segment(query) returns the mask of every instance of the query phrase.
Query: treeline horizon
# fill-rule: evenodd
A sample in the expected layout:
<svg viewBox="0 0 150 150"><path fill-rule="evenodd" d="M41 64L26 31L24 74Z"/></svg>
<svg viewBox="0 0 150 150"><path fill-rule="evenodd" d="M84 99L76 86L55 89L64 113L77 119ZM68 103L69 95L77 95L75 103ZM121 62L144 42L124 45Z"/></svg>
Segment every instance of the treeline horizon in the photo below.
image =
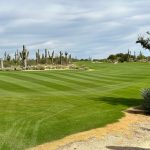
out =
<svg viewBox="0 0 150 150"><path fill-rule="evenodd" d="M66 50L65 52L59 51L59 53L54 51L55 50L50 50L46 49L42 50L38 49L35 51L35 56L33 57L29 57L29 51L26 47L24 44L23 47L22 51L16 50L13 57L8 53L5 50L3 58L0 58L1 59L1 63L4 63L4 67L8 67L12 65L18 65L22 66L26 68L29 65L36 65L40 64L51 65L67 65L71 63L73 61L93 61L112 62L127 62L145 60L150 61L150 56L144 56L144 54L140 51L139 55L136 55L136 54L135 50L133 55L129 49L127 53L122 53L110 54L107 58L99 59L95 59L97 58L92 59L92 57L86 58L80 58L74 57L76 58L72 58L71 54L69 54Z"/></svg>
<svg viewBox="0 0 150 150"><path fill-rule="evenodd" d="M35 53L35 57L34 58L30 58L29 56L30 52L29 51L26 47L27 46L23 45L23 49L20 51L19 50L15 51L13 58L9 53L8 54L5 50L3 58L1 58L1 69L4 65L4 67L10 67L12 65L19 66L19 65L25 68L26 69L28 65L36 65L40 64L53 65L66 65L70 64L72 60L72 56L66 50L64 53L61 51L58 52L60 53L56 53L53 49L53 51L50 51L47 49L44 50L44 54L43 52L41 53L40 49L37 49Z"/></svg>

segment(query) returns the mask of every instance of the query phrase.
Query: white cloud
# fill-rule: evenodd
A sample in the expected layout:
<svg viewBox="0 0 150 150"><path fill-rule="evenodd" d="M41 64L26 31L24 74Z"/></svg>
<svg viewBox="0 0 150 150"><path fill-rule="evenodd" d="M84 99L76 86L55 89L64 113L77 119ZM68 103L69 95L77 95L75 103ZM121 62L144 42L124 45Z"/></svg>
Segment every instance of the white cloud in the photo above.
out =
<svg viewBox="0 0 150 150"><path fill-rule="evenodd" d="M128 48L136 50L143 49L135 44L136 39L138 35L143 33L150 29L150 17L149 12L150 2L147 0L138 0L134 1L124 0L112 0L114 1L106 0L88 0L84 1L78 0L75 1L71 0L36 0L36 2L32 0L5 0L7 1L1 0L0 11L0 20L1 18L0 27L0 54L3 55L4 50L13 51L20 47L25 43L31 51L31 55L34 50L39 48L42 49L47 48L59 50L69 50L73 55L81 57L89 57L89 55L95 57L107 57L109 54L119 52L126 52Z"/></svg>

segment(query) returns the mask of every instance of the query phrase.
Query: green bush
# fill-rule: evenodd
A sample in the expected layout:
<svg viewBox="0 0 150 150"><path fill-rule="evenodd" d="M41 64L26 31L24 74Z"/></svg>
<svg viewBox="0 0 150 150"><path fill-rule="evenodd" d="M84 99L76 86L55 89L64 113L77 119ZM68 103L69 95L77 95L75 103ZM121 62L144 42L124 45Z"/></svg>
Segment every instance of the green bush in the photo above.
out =
<svg viewBox="0 0 150 150"><path fill-rule="evenodd" d="M146 89L144 89L143 88L142 93L143 99L144 97L143 104L142 105L145 110L150 113L150 88Z"/></svg>

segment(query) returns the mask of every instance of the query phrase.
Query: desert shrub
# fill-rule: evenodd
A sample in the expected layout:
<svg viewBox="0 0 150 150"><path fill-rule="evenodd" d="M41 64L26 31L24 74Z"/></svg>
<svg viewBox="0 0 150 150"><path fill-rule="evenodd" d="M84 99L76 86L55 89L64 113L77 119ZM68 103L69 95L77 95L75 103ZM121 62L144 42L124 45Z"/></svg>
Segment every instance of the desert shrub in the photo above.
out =
<svg viewBox="0 0 150 150"><path fill-rule="evenodd" d="M14 67L14 71L22 71L22 68L18 67Z"/></svg>
<svg viewBox="0 0 150 150"><path fill-rule="evenodd" d="M89 70L89 68L83 65L81 65L79 69L82 70Z"/></svg>
<svg viewBox="0 0 150 150"><path fill-rule="evenodd" d="M62 69L62 66L60 65L56 65L56 69Z"/></svg>
<svg viewBox="0 0 150 150"><path fill-rule="evenodd" d="M14 68L12 67L6 67L8 68L3 68L3 71L14 71Z"/></svg>
<svg viewBox="0 0 150 150"><path fill-rule="evenodd" d="M143 88L142 93L143 99L144 97L143 104L142 105L145 110L150 113L150 88L146 89L144 89Z"/></svg>
<svg viewBox="0 0 150 150"><path fill-rule="evenodd" d="M83 65L77 66L73 64L74 65L70 65L69 68L69 69L80 70L89 70L89 68Z"/></svg>
<svg viewBox="0 0 150 150"><path fill-rule="evenodd" d="M79 69L79 67L73 64L69 66L69 69Z"/></svg>
<svg viewBox="0 0 150 150"><path fill-rule="evenodd" d="M37 68L37 70L45 70L45 67L41 65L39 65L35 68Z"/></svg>
<svg viewBox="0 0 150 150"><path fill-rule="evenodd" d="M32 70L37 70L37 67L35 66L33 66L29 69Z"/></svg>

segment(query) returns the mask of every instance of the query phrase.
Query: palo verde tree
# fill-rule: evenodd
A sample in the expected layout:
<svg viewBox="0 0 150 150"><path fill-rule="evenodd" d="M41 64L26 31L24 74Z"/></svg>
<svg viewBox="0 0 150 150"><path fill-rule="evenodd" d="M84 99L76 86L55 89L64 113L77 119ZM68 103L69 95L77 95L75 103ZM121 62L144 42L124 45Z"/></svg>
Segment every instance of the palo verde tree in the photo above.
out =
<svg viewBox="0 0 150 150"><path fill-rule="evenodd" d="M27 69L27 60L29 55L29 51L26 49L25 45L23 45L23 49L21 53L20 51L20 57L21 57L24 68Z"/></svg>
<svg viewBox="0 0 150 150"><path fill-rule="evenodd" d="M150 32L146 32L149 37L146 37L146 38L143 36L139 36L137 41L136 42L136 43L140 43L141 45L144 49L148 49L150 52Z"/></svg>

